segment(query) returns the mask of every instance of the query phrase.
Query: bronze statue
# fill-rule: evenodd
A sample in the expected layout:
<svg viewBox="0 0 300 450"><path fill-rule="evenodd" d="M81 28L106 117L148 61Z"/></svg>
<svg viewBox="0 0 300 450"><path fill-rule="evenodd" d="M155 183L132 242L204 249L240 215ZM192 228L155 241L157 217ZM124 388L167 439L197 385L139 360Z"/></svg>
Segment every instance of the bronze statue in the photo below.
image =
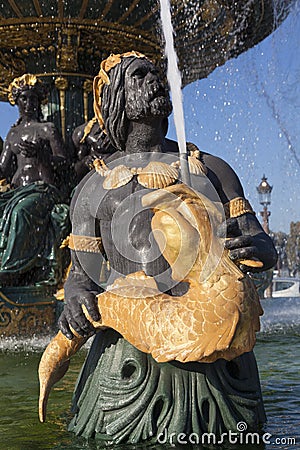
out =
<svg viewBox="0 0 300 450"><path fill-rule="evenodd" d="M63 142L54 124L42 120L41 105L47 101L47 89L45 84L31 74L26 74L21 77L14 79L9 88L9 100L12 105L17 105L19 110L19 119L11 128L5 140L4 147L0 157L0 178L5 178L11 188L0 195L0 228L1 232L0 249L0 285L29 285L39 281L46 281L50 275L51 260L55 261L53 245L57 245L63 238L68 228L68 208L65 202L66 194L61 176L68 168L68 157Z"/></svg>
<svg viewBox="0 0 300 450"><path fill-rule="evenodd" d="M72 134L72 139L75 149L75 160L74 167L77 178L77 182L80 182L83 177L93 168L93 163L95 159L102 159L105 161L115 150L112 146L109 139L100 127L98 122L95 118L90 121L83 124L77 127Z"/></svg>
<svg viewBox="0 0 300 450"><path fill-rule="evenodd" d="M195 433L199 436L206 432L220 436L229 430L235 431L238 421L246 421L249 429L257 431L265 418L256 363L252 352L261 310L255 289L244 272L269 268L276 262L276 252L270 239L263 231L243 193L238 177L224 161L190 146L189 164L193 189L180 183L180 165L173 152L177 144L165 139L166 123L171 107L168 94L160 82L155 66L142 55L132 52L122 55L112 55L101 64L101 69L94 81L94 107L96 116L117 151L106 164L100 161L95 163L95 170L79 184L71 205L72 229L70 240L72 267L65 286L65 307L59 321L61 332L48 347L40 363L41 401L40 419L45 419L45 406L51 386L66 373L71 354L99 327L77 385L73 401L74 417L68 429L87 438L96 436L112 443L154 441L162 433ZM111 272L105 293L98 281L102 259L110 261Z"/></svg>

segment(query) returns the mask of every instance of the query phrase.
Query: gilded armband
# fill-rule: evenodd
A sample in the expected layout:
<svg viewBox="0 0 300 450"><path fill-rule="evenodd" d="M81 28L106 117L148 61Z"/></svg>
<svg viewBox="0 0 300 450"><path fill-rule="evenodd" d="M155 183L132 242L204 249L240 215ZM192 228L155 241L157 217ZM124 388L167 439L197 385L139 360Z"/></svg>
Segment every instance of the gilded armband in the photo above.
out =
<svg viewBox="0 0 300 450"><path fill-rule="evenodd" d="M96 237L79 235L70 234L63 242L60 247L64 247L68 246L71 250L78 251L94 253L103 253L102 239L100 237Z"/></svg>
<svg viewBox="0 0 300 450"><path fill-rule="evenodd" d="M238 217L244 214L249 213L255 215L255 213L252 208L249 202L249 201L242 197L236 197L224 205L225 214L226 218L233 218Z"/></svg>

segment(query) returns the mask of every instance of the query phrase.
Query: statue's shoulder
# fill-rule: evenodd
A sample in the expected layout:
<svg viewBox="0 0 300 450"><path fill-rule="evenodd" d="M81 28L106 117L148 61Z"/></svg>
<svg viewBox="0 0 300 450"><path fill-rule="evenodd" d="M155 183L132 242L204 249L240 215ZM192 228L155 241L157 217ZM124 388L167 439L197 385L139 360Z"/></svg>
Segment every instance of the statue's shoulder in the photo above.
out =
<svg viewBox="0 0 300 450"><path fill-rule="evenodd" d="M40 122L43 127L44 125L44 127L49 129L50 130L57 129L56 125L52 122L51 121L47 121L45 122Z"/></svg>
<svg viewBox="0 0 300 450"><path fill-rule="evenodd" d="M240 180L235 171L226 161L221 158L207 153L203 153L203 160L208 170L208 177L215 187L219 193L221 199L224 204L235 197L244 197L244 193L241 184Z"/></svg>
<svg viewBox="0 0 300 450"><path fill-rule="evenodd" d="M85 127L86 127L88 122L86 122L80 125L75 128L72 134L72 138L73 142L76 147L80 145L80 141L82 138L84 134Z"/></svg>
<svg viewBox="0 0 300 450"><path fill-rule="evenodd" d="M21 133L21 131L22 127L17 123L13 125L12 125L9 130L5 138L3 147L4 149L8 149L10 146L16 142L16 140Z"/></svg>
<svg viewBox="0 0 300 450"><path fill-rule="evenodd" d="M47 134L53 134L51 135L58 133L58 130L56 126L53 122L47 121L45 122L39 122L39 127Z"/></svg>
<svg viewBox="0 0 300 450"><path fill-rule="evenodd" d="M201 157L203 161L207 168L216 173L220 174L224 171L227 175L231 174L232 176L236 176L236 175L233 169L230 165L230 164L220 157L211 154L206 152L201 152Z"/></svg>
<svg viewBox="0 0 300 450"><path fill-rule="evenodd" d="M75 128L72 134L72 138L74 145L78 147L80 145L86 143L86 142L89 138L89 136L93 136L97 135L101 133L101 130L97 121L96 121L94 117L93 119L80 125Z"/></svg>
<svg viewBox="0 0 300 450"><path fill-rule="evenodd" d="M5 143L9 142L11 140L12 136L14 136L16 134L17 128L19 126L15 125L17 126L11 126L11 127L8 132L5 138Z"/></svg>

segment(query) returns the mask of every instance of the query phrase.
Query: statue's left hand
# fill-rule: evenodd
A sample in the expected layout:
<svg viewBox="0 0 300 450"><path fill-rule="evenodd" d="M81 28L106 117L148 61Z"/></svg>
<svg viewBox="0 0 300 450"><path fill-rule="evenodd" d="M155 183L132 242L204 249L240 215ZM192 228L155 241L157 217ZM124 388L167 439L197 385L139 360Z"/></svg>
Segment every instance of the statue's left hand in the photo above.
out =
<svg viewBox="0 0 300 450"><path fill-rule="evenodd" d="M252 214L246 214L235 218L229 218L221 225L218 231L218 235L221 237L226 237L225 246L229 251L229 256L240 268L244 272L252 271L253 272L257 272L271 268L276 264L277 258L277 254L271 239L261 228L256 219ZM240 262L245 260L259 261L262 263L262 267L251 267Z"/></svg>

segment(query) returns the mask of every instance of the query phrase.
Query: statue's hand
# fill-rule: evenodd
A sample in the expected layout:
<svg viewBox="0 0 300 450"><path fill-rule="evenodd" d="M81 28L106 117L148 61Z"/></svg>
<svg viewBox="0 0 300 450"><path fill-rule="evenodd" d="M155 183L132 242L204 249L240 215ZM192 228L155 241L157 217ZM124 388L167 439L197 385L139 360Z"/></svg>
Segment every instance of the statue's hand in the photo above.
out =
<svg viewBox="0 0 300 450"><path fill-rule="evenodd" d="M218 233L218 237L226 237L225 242L225 246L229 251L229 256L239 267L244 272L257 272L271 268L276 264L277 256L276 251L269 236L258 227L254 216L245 214L245 215L235 218L230 218L223 222L219 228ZM254 263L250 265L249 261ZM244 263L248 260L247 264Z"/></svg>
<svg viewBox="0 0 300 450"><path fill-rule="evenodd" d="M32 142L24 140L19 143L20 154L21 152L22 156L29 158L34 157L36 157L38 152L39 147L39 143L35 141L33 142Z"/></svg>
<svg viewBox="0 0 300 450"><path fill-rule="evenodd" d="M100 317L96 295L90 292L86 292L79 295L73 296L67 299L62 313L58 321L58 325L63 334L69 339L72 339L74 335L72 329L81 336L87 337L95 333L95 329L86 317L81 306L85 306L91 318L95 321L99 321Z"/></svg>
<svg viewBox="0 0 300 450"><path fill-rule="evenodd" d="M97 157L93 154L90 154L85 157L84 157L82 161L86 167L90 170L93 166L93 163L96 158Z"/></svg>

